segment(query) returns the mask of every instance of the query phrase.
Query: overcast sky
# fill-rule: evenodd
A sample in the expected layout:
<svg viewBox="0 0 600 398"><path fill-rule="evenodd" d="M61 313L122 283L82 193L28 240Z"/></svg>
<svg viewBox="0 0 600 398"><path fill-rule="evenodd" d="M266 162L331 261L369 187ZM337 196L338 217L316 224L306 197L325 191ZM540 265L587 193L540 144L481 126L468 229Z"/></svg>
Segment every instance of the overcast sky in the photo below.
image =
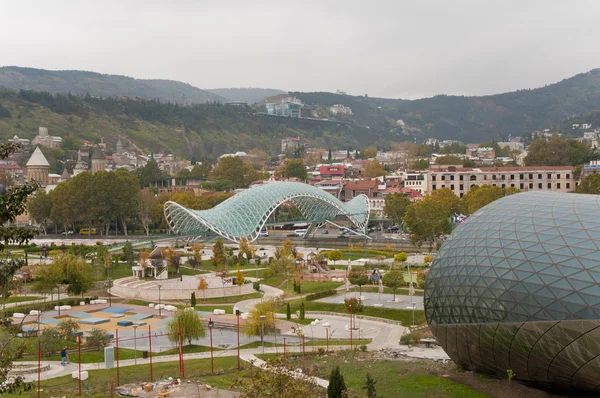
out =
<svg viewBox="0 0 600 398"><path fill-rule="evenodd" d="M260 0L178 0L168 1L146 0L53 1L0 0L0 64L52 69L78 69L143 78L158 78L180 80L202 88L233 87L264 87L303 91L333 91L340 89L352 94L399 98L417 98L441 94L481 95L542 86L600 66L598 17L600 13L600 1L456 0L343 0L264 1Z"/></svg>

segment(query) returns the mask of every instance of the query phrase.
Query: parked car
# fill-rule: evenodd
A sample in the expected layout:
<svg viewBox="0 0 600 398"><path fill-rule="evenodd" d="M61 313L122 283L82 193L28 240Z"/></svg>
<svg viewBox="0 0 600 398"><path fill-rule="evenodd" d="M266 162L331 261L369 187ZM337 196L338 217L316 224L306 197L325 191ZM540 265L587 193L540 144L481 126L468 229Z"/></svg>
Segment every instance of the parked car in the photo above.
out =
<svg viewBox="0 0 600 398"><path fill-rule="evenodd" d="M69 231L64 231L63 230L62 235L68 236L69 235L73 235L73 231L71 230L67 230Z"/></svg>
<svg viewBox="0 0 600 398"><path fill-rule="evenodd" d="M268 230L262 230L259 232L259 236L268 237L269 235L269 234Z"/></svg>
<svg viewBox="0 0 600 398"><path fill-rule="evenodd" d="M321 233L324 234L329 234L329 230L325 230Z"/></svg>

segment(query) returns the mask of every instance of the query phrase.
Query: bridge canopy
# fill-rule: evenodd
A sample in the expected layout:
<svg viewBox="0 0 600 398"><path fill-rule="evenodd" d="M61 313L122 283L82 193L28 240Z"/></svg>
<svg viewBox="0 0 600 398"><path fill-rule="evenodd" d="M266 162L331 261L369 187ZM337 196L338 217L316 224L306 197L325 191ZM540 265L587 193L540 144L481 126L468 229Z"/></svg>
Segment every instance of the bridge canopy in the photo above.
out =
<svg viewBox="0 0 600 398"><path fill-rule="evenodd" d="M296 182L277 182L253 187L235 195L210 210L192 210L170 201L165 203L164 208L165 217L169 226L174 232L184 235L198 236L212 231L232 241L239 242L242 237L246 237L250 241L254 241L269 218L278 207L285 203L293 203L303 216L303 221L310 223L330 221L341 215L347 217L360 231L365 231L369 217L369 201L366 195L360 195L347 202L342 202L330 194L316 187L307 184Z"/></svg>

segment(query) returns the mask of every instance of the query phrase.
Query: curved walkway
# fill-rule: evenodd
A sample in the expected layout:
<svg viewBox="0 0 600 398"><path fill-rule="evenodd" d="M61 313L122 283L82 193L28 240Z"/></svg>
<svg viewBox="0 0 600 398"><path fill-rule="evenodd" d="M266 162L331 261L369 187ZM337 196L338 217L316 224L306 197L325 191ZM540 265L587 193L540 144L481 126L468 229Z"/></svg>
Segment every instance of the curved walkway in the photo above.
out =
<svg viewBox="0 0 600 398"><path fill-rule="evenodd" d="M285 293L280 289L267 285L261 283L260 288L264 294L262 298L245 300L234 304L234 307L238 309L242 312L250 312L254 306L258 303L262 302L263 299L276 298L281 296Z"/></svg>

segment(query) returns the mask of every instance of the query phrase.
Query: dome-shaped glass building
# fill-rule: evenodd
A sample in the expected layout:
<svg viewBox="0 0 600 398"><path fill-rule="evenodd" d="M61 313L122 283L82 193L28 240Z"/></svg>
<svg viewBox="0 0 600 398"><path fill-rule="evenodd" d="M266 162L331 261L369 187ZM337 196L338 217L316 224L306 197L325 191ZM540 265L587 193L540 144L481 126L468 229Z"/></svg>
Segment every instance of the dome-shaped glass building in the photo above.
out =
<svg viewBox="0 0 600 398"><path fill-rule="evenodd" d="M557 193L530 192L508 196L483 207L455 230L436 255L426 282L424 302L427 319L433 333L452 360L469 368L505 378L511 369L517 379L560 388L600 392L600 271L600 196Z"/></svg>

